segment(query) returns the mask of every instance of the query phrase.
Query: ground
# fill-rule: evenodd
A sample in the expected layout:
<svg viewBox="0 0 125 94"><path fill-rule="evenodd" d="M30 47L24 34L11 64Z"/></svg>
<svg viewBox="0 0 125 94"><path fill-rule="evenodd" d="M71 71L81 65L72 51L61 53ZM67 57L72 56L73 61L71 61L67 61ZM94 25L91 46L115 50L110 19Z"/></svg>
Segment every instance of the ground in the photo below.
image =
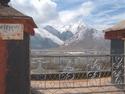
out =
<svg viewBox="0 0 125 94"><path fill-rule="evenodd" d="M97 79L81 80L65 80L61 81L63 80L59 81L60 80L56 81L32 81L31 84L32 87L38 89L39 92L40 90L41 94L125 94L125 92L117 92L122 90L124 89L119 89L114 86L111 86L114 84L111 84L111 78L100 78L102 79ZM100 92L102 93L99 93Z"/></svg>

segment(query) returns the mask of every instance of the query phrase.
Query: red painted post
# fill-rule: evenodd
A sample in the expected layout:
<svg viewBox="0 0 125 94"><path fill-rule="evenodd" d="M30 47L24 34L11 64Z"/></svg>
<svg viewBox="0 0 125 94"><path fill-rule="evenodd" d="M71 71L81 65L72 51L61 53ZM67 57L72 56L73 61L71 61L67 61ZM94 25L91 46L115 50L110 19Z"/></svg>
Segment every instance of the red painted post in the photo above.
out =
<svg viewBox="0 0 125 94"><path fill-rule="evenodd" d="M11 7L1 6L0 4L0 23L1 27L3 26L3 27L7 25L10 26L10 27L18 24L21 29L19 30L14 29L14 33L16 31L20 30L20 37L14 37L13 32L11 36L11 33L8 31L12 28L8 29L8 28L0 28L0 38L1 36L0 45L0 94L30 94L30 68L29 51L29 45L30 35L34 35L34 28L36 28L37 27L32 18L21 13L15 9ZM8 32L5 33L6 29ZM16 32L17 36L19 34ZM12 32L13 30L13 29L11 30ZM3 33L2 31L3 29Z"/></svg>
<svg viewBox="0 0 125 94"><path fill-rule="evenodd" d="M6 42L2 40L0 40L0 94L5 94L6 85L5 87L6 83L6 79L7 67L7 61L6 63L7 57L7 53L6 46Z"/></svg>

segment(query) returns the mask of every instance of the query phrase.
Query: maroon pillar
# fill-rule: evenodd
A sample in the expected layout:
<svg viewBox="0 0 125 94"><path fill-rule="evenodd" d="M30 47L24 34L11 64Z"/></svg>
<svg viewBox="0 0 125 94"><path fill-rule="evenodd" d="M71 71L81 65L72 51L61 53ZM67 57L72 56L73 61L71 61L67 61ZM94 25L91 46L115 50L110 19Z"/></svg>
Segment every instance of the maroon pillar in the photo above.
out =
<svg viewBox="0 0 125 94"><path fill-rule="evenodd" d="M7 54L6 51L7 53L6 46L6 42L1 40L0 41L0 94L5 94L6 84L6 80L7 66L7 61L6 63L7 58Z"/></svg>

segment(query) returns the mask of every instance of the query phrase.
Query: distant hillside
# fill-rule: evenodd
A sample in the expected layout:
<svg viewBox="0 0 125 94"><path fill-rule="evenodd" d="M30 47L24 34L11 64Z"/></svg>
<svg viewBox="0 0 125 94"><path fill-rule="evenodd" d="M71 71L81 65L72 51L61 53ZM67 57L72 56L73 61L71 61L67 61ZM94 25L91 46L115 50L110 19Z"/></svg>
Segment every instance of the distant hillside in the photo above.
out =
<svg viewBox="0 0 125 94"><path fill-rule="evenodd" d="M110 42L106 40L102 37L97 37L96 38L95 33L100 32L96 30L91 28L87 28L82 31L77 32L74 36L65 42L64 45L61 46L61 49L66 49L64 50L68 49L66 50L75 49L80 49L83 50L88 49L103 50L101 51L109 50Z"/></svg>
<svg viewBox="0 0 125 94"><path fill-rule="evenodd" d="M44 38L40 36L40 35L36 33L37 34L33 37L31 37L31 48L34 49L46 49L55 48L59 46L58 44L54 42L50 39L48 38Z"/></svg>
<svg viewBox="0 0 125 94"><path fill-rule="evenodd" d="M64 42L73 36L73 33L70 31L62 32L62 33L55 29L54 27L50 26L46 26L46 27L41 29L37 29L36 32L35 36L31 37L31 48L34 49L47 49L59 47L59 46L64 44Z"/></svg>

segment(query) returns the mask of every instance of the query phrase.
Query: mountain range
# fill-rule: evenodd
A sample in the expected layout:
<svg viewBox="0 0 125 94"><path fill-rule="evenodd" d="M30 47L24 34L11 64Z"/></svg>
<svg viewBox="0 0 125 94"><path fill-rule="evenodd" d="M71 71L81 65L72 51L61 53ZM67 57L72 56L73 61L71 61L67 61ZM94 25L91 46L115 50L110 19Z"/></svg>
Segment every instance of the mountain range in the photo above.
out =
<svg viewBox="0 0 125 94"><path fill-rule="evenodd" d="M109 50L109 43L110 45L109 41L106 40L102 37L104 37L104 33L101 31L99 31L91 27L89 27L82 23L75 23L77 24L73 24L68 26L63 26L63 27L59 29L60 28L56 28L52 26L48 25L43 28L39 29L36 30L36 33L34 37L31 37L31 48L34 49L51 49L58 50L56 49L61 50L81 50L90 49L101 50L106 51L104 50Z"/></svg>
<svg viewBox="0 0 125 94"><path fill-rule="evenodd" d="M35 36L31 37L31 48L34 49L47 49L52 48L59 47L59 46L64 44L64 42L73 36L73 33L69 31L62 32L62 33L57 30L53 27L48 25L49 26L43 27L45 28L35 30L36 32Z"/></svg>

